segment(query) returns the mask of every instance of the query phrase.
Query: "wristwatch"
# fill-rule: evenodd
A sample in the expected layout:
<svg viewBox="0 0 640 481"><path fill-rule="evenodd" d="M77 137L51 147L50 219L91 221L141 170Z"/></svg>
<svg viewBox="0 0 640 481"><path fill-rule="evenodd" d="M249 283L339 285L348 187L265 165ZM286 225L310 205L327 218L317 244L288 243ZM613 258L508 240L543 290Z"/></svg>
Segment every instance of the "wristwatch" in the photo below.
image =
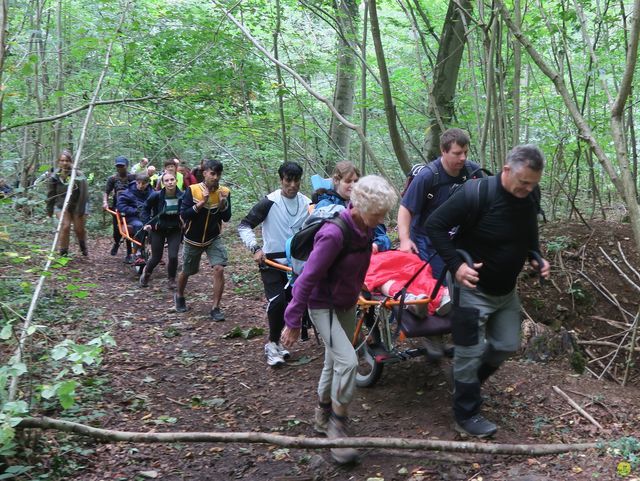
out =
<svg viewBox="0 0 640 481"><path fill-rule="evenodd" d="M254 255L257 251L262 249L261 246L256 244L256 245L251 248L252 255L253 253Z"/></svg>

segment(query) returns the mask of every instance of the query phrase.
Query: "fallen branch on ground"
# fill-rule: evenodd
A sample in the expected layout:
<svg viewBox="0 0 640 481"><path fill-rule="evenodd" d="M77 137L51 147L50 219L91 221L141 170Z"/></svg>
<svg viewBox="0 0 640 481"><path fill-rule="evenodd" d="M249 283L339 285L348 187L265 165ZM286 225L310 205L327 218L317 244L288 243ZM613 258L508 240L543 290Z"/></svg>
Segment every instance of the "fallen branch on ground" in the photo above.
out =
<svg viewBox="0 0 640 481"><path fill-rule="evenodd" d="M552 386L553 390L561 396L581 415L599 429L602 430L603 428L598 421L597 421L588 413L581 407L569 396L556 386Z"/></svg>
<svg viewBox="0 0 640 481"><path fill-rule="evenodd" d="M149 433L120 431L97 428L73 422L44 417L38 418L25 418L18 424L17 429L50 429L87 436L106 442L169 443L199 442L204 443L249 443L268 444L292 448L308 448L312 449L338 447L411 449L433 451L538 456L583 451L597 448L600 443L550 444L493 444L477 442L463 442L422 439L359 437L336 439L297 437L255 432L203 432Z"/></svg>

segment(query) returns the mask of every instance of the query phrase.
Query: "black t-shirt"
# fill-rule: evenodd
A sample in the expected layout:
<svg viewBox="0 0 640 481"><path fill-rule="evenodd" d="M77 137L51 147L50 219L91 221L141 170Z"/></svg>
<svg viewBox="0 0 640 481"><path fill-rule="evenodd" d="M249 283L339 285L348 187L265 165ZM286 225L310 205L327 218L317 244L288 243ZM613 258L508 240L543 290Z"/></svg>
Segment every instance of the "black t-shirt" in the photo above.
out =
<svg viewBox="0 0 640 481"><path fill-rule="evenodd" d="M463 230L459 238L451 240L449 233L452 228L469 222L469 213L471 206L467 205L464 189L460 189L431 215L427 222L427 228L434 246L452 272L456 272L463 261L454 249L460 248L469 252L474 261L484 263L479 272L478 287L492 295L506 295L514 289L518 275L527 259L529 250L539 250L537 215L537 207L531 195L522 199L513 196L503 188L501 182L497 182L497 189L493 200L486 213L481 202L480 209L481 214L475 225Z"/></svg>
<svg viewBox="0 0 640 481"><path fill-rule="evenodd" d="M112 175L108 178L106 183L105 192L108 197L111 192L114 192L113 198L111 203L113 208L115 208L118 196L124 191L126 190L131 182L136 180L136 175L134 174L128 173L126 178L122 178L117 174Z"/></svg>

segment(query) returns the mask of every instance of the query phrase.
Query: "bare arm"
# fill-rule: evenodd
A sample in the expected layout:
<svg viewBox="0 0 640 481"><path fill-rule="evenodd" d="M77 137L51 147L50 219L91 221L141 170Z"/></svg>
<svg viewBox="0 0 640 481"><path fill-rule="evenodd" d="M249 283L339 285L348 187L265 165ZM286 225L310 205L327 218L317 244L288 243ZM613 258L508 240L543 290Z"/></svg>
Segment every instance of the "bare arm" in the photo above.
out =
<svg viewBox="0 0 640 481"><path fill-rule="evenodd" d="M399 250L403 252L411 252L418 253L418 249L411 239L410 236L410 226L412 218L411 211L401 204L398 211L397 219L398 237L399 235L400 245Z"/></svg>

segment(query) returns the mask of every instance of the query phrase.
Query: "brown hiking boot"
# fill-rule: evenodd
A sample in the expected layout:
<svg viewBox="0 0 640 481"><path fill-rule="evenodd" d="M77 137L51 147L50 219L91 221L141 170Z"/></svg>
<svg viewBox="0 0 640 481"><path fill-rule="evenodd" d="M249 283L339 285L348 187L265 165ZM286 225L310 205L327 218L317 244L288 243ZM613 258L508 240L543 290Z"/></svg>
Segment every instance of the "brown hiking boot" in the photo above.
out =
<svg viewBox="0 0 640 481"><path fill-rule="evenodd" d="M330 417L327 430L327 437L330 439L346 438L350 437L348 425L348 419L345 417L337 417L334 413ZM359 461L359 454L357 450L353 448L331 448L331 455L334 461L339 464L344 464L355 463Z"/></svg>
<svg viewBox="0 0 640 481"><path fill-rule="evenodd" d="M326 408L322 406L316 406L315 410L314 419L314 430L318 433L327 435L328 426L331 412L330 403L329 406Z"/></svg>

